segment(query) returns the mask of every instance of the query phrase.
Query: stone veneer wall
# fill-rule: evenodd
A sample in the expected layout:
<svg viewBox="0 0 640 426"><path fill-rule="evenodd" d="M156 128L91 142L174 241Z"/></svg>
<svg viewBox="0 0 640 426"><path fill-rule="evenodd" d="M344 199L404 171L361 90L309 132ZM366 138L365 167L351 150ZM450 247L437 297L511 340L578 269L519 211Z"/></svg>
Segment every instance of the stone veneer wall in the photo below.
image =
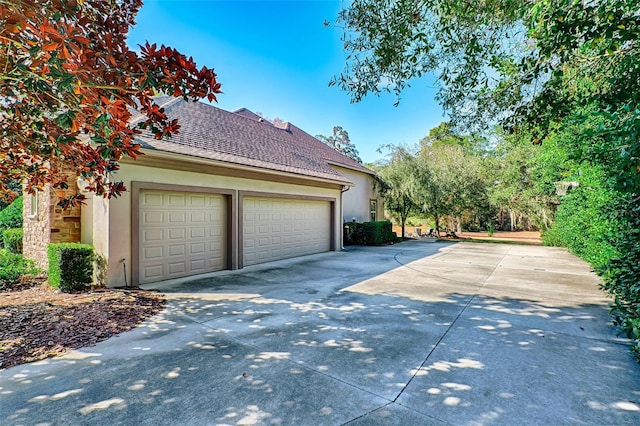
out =
<svg viewBox="0 0 640 426"><path fill-rule="evenodd" d="M38 203L37 214L33 216L31 207L33 197L28 194L24 193L23 210L24 223L23 254L27 257L33 259L40 268L48 268L47 247L49 243L74 242L79 242L81 238L81 231L80 206L64 209L57 205L60 199L75 194L77 189L75 175L67 174L68 189L53 191L49 186L42 191L38 191L37 199Z"/></svg>

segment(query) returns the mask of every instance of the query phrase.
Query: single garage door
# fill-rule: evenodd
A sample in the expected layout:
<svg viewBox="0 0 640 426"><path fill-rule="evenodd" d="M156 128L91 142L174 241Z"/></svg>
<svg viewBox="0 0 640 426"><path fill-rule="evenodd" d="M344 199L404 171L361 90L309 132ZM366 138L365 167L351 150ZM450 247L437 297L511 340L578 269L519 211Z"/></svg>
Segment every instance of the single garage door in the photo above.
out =
<svg viewBox="0 0 640 426"><path fill-rule="evenodd" d="M225 269L227 224L226 217L226 199L223 195L149 190L142 190L140 195L139 264L139 283L152 282L182 277Z"/></svg>
<svg viewBox="0 0 640 426"><path fill-rule="evenodd" d="M245 197L243 203L243 265L245 266L304 255L329 251L331 234L330 223L331 213L329 201L316 201L269 198Z"/></svg>

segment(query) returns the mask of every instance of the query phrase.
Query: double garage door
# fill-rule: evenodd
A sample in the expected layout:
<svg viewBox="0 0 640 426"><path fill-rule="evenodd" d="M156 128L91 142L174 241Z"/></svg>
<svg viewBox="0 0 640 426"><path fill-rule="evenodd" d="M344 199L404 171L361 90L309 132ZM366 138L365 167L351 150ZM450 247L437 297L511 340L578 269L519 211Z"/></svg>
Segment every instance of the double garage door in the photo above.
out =
<svg viewBox="0 0 640 426"><path fill-rule="evenodd" d="M230 223L228 203L229 197L223 195L155 190L141 190L139 200L139 266L139 280L141 284L217 271L228 268L230 249L229 238L234 238L229 231ZM240 223L239 248L243 266L327 251L330 251L331 221L331 209L329 201L302 200L261 197L243 197Z"/></svg>

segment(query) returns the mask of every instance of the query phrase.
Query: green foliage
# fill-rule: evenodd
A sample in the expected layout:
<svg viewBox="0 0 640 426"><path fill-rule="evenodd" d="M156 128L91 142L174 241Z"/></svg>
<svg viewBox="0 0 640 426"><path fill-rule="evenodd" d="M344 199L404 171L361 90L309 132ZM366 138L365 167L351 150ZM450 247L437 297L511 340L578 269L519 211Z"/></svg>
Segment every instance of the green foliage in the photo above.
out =
<svg viewBox="0 0 640 426"><path fill-rule="evenodd" d="M609 190L604 173L600 170L588 167L580 178L580 186L571 190L564 196L556 214L553 226L543 234L544 244L568 247L572 252L586 260L596 268L604 267L619 254L615 246L616 239L625 231L623 222L616 211L616 205L620 205L620 194Z"/></svg>
<svg viewBox="0 0 640 426"><path fill-rule="evenodd" d="M353 143L351 142L347 131L340 126L335 126L333 129L333 135L328 137L321 135L316 135L316 138L337 151L359 163L362 164L362 160L357 149Z"/></svg>
<svg viewBox="0 0 640 426"><path fill-rule="evenodd" d="M395 235L392 230L392 223L388 221L376 221L372 222L366 222L362 223L362 243L365 245L380 245L389 242L395 241Z"/></svg>
<svg viewBox="0 0 640 426"><path fill-rule="evenodd" d="M61 243L59 244L49 244L48 249L48 256L49 266L48 275L50 285L64 292L80 291L85 289L92 281L94 257L94 251L91 245L76 243Z"/></svg>
<svg viewBox="0 0 640 426"><path fill-rule="evenodd" d="M20 254L22 253L23 245L23 228L14 228L2 231L2 239L5 249L13 253Z"/></svg>
<svg viewBox="0 0 640 426"><path fill-rule="evenodd" d="M397 236L392 230L392 223L388 221L372 221L374 222L355 223L355 222L344 224L349 228L350 242L357 245L366 245L370 246L383 244L396 241Z"/></svg>
<svg viewBox="0 0 640 426"><path fill-rule="evenodd" d="M460 230L462 217L466 215L470 216L481 215L481 211L489 209L488 195L486 189L487 183L482 177L480 164L481 158L465 151L462 147L455 145L443 145L438 147L428 146L423 146L418 159L416 172L418 177L419 189L415 195L415 199L422 213L434 218L436 233L442 229L443 219L449 220L448 229Z"/></svg>
<svg viewBox="0 0 640 426"><path fill-rule="evenodd" d="M9 291L18 288L22 278L29 275L34 275L40 273L40 270L37 268L32 260L24 258L22 255L9 252L9 251L0 249L0 291Z"/></svg>
<svg viewBox="0 0 640 426"><path fill-rule="evenodd" d="M402 232L402 236L404 236L405 224L409 215L418 211L418 206L415 200L415 195L419 185L417 171L418 170L415 157L410 153L408 149L400 146L387 146L391 149L390 158L384 166L378 167L377 171L379 178L377 185L382 197L385 208L389 214L401 224Z"/></svg>
<svg viewBox="0 0 640 426"><path fill-rule="evenodd" d="M21 196L16 198L12 203L1 211L0 212L0 232L6 229L17 228L22 227L23 221L23 197Z"/></svg>
<svg viewBox="0 0 640 426"><path fill-rule="evenodd" d="M638 277L640 277L640 208L636 201L628 203L621 208L621 216L625 221L624 233L618 244L618 256L612 259L610 263L600 268L599 272L603 275L604 281L603 288L614 296L614 304L612 308L612 313L614 317L614 323L620 327L623 334L632 340L632 350L636 358L640 360L640 281Z"/></svg>

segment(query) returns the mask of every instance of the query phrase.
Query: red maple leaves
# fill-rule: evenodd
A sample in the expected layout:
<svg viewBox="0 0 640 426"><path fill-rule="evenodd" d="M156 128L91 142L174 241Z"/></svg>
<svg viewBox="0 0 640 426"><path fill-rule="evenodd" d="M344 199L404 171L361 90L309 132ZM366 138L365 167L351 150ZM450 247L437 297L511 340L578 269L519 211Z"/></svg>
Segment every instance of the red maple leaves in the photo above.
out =
<svg viewBox="0 0 640 426"><path fill-rule="evenodd" d="M0 3L0 192L10 196L7 185L11 181L24 181L28 193L47 184L60 188L64 181L62 177L65 170L73 170L87 181L89 190L107 197L117 196L125 190L121 182L112 182L112 172L118 170L118 161L124 156L135 157L141 154L139 144L134 141L142 129L148 129L159 139L179 132L177 120L169 120L163 110L154 101L154 94L162 93L194 100L205 98L213 102L221 87L213 70L206 67L198 69L194 60L169 47L146 43L137 54L126 45L126 36L142 3L138 0L111 2L100 0L17 0ZM135 109L145 115L134 128L130 124ZM84 199L80 193L65 203L74 204Z"/></svg>

